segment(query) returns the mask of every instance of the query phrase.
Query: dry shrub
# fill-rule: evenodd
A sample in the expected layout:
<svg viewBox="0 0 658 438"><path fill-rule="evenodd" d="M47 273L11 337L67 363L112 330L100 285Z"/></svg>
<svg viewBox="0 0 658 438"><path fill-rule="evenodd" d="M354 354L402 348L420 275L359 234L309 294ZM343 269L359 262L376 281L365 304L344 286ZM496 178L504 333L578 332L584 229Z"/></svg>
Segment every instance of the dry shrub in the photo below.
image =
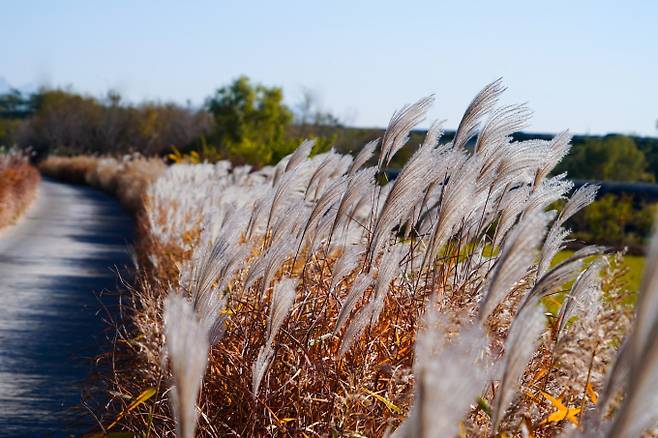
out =
<svg viewBox="0 0 658 438"><path fill-rule="evenodd" d="M40 180L39 172L30 164L27 157L15 151L11 151L8 153L0 156L0 229L15 222L28 207L36 196Z"/></svg>
<svg viewBox="0 0 658 438"><path fill-rule="evenodd" d="M426 139L394 181L387 183L383 170L407 140L410 130L423 118L432 98L425 98L396 112L381 142L377 167L362 168L375 152L372 144L354 159L331 151L309 159L310 141L277 165L256 171L226 163L171 166L148 187L139 226L142 232L137 247L138 273L117 328L115 348L107 357L112 401L100 416L101 426L154 436L404 436L554 436L564 433L588 436L627 436L654 425L657 402L648 389L658 380L656 365L658 288L650 270L639 300L644 304L629 339L623 340L633 318L614 258L599 247L586 247L561 264L550 265L568 235L564 222L593 199L597 188L585 187L567 196L574 186L562 176L549 173L569 150L570 135L563 132L550 141L512 142L510 135L524 127L530 115L524 106L495 107L504 87L497 81L484 88L467 109L452 143L440 144L440 124L433 124ZM542 302L557 301L558 312L549 315ZM658 241L656 237L649 266L658 265ZM547 210L559 199L568 199L561 212ZM464 147L475 136L474 152ZM111 180L98 171L97 180Z"/></svg>
<svg viewBox="0 0 658 438"><path fill-rule="evenodd" d="M107 157L81 156L68 157L50 156L39 164L39 168L43 174L58 180L80 184L87 184L117 196L124 207L132 211L138 211L143 204L142 198L149 184L156 179L165 168L163 161L157 158L147 158L137 155L128 155L120 159Z"/></svg>

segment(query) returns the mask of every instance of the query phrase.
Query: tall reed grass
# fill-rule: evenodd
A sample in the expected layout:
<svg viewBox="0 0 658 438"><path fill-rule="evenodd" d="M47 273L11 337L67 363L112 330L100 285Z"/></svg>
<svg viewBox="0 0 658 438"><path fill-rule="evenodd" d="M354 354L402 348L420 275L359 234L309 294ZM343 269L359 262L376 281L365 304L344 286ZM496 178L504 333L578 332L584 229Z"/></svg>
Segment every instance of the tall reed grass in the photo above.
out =
<svg viewBox="0 0 658 438"><path fill-rule="evenodd" d="M313 142L306 142L277 165L256 171L226 163L170 166L145 190L142 226L145 232L137 246L137 279L123 310L123 324L117 327L115 349L108 357L112 400L99 425L151 436L362 436L433 437L456 436L635 436L655 425L658 399L652 392L658 382L658 279L658 236L654 241L635 319L620 277L619 258L596 246L585 247L564 262L552 263L568 237L565 221L595 198L596 187L587 186L575 191L565 175L551 175L551 171L570 149L570 135L565 131L549 141L512 142L511 134L526 127L530 113L524 105L498 106L504 88L499 80L486 86L468 107L452 142L441 143L441 124L432 124L425 139L394 181L386 181L385 168L434 101L430 96L395 112L383 138L366 146L355 158L332 151L309 157ZM559 310L551 315L543 305L557 302ZM551 207L566 199L560 212Z"/></svg>
<svg viewBox="0 0 658 438"><path fill-rule="evenodd" d="M37 194L40 178L38 171L31 165L27 156L22 152L15 150L10 150L0 154L0 228L13 224L29 206Z"/></svg>

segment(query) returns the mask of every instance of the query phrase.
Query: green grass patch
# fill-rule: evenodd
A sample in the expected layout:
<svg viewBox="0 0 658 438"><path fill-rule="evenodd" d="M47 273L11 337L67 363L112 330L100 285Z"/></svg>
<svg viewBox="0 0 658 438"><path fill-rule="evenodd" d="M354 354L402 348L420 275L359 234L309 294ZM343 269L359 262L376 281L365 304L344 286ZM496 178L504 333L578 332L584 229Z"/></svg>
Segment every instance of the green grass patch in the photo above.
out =
<svg viewBox="0 0 658 438"><path fill-rule="evenodd" d="M640 287L642 275L645 265L645 257L643 256L626 255L623 258L624 267L628 268L624 278L627 283L626 287L632 292L637 293ZM573 255L575 251L569 250L565 250L557 254L553 260L553 265L561 262ZM585 262L587 265L588 261Z"/></svg>
<svg viewBox="0 0 658 438"><path fill-rule="evenodd" d="M636 296L639 291L640 286L645 264L645 256L636 256L628 255L623 257L623 266L626 272L622 278L625 283L624 288L631 292L624 301L629 304L634 303ZM562 287L563 291L543 299L546 310L550 313L556 315L566 292L571 288L573 282L569 282ZM565 250L557 254L552 261L553 266L565 260L573 255L575 251L569 250ZM593 257L584 261L585 266L589 265Z"/></svg>

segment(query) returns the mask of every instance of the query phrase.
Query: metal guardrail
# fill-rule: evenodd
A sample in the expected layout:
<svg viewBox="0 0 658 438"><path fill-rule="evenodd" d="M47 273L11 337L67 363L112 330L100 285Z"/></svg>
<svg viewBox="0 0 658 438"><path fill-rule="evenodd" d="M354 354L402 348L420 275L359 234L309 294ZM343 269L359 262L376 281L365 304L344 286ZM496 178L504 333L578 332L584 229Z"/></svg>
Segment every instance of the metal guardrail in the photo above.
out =
<svg viewBox="0 0 658 438"><path fill-rule="evenodd" d="M619 195L626 194L638 200L651 201L658 201L658 184L651 183L608 181L600 181L580 180L573 180L575 188L580 187L585 184L595 184L600 186L598 193L598 198L606 194L612 194Z"/></svg>
<svg viewBox="0 0 658 438"><path fill-rule="evenodd" d="M625 194L630 196L637 200L646 201L658 201L658 184L651 183L635 182L605 181L589 180L574 179L574 188L578 188L586 184L599 185L598 198L607 194L621 195ZM399 173L399 169L386 169L386 173L389 180L394 180Z"/></svg>

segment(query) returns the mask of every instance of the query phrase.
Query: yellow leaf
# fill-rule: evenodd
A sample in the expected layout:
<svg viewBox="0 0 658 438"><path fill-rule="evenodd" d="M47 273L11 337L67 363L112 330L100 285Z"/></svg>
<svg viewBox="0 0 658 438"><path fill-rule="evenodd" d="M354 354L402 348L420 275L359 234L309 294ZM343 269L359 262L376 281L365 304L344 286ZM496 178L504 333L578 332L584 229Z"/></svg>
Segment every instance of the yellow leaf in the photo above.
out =
<svg viewBox="0 0 658 438"><path fill-rule="evenodd" d="M108 430L115 426L127 413L133 410L145 402L149 399L156 393L156 388L150 387L141 392L128 406L125 410L121 412L107 428Z"/></svg>
<svg viewBox="0 0 658 438"><path fill-rule="evenodd" d="M140 394L127 408L128 413L149 399L155 394L156 390L155 388L151 387L152 388L148 388L140 393Z"/></svg>
<svg viewBox="0 0 658 438"><path fill-rule="evenodd" d="M593 389L592 385L589 382L586 386L586 391L590 399L593 403L597 403L598 401L598 395Z"/></svg>
<svg viewBox="0 0 658 438"><path fill-rule="evenodd" d="M549 415L547 419L543 420L540 424L545 424L551 422L559 422L565 419L576 425L578 424L577 414L582 410L580 408L566 407L560 399L552 397L551 395L541 390L541 394L557 409Z"/></svg>
<svg viewBox="0 0 658 438"><path fill-rule="evenodd" d="M388 409L398 414L402 413L401 409L389 400L386 398L369 390L364 388L364 391L386 405Z"/></svg>

